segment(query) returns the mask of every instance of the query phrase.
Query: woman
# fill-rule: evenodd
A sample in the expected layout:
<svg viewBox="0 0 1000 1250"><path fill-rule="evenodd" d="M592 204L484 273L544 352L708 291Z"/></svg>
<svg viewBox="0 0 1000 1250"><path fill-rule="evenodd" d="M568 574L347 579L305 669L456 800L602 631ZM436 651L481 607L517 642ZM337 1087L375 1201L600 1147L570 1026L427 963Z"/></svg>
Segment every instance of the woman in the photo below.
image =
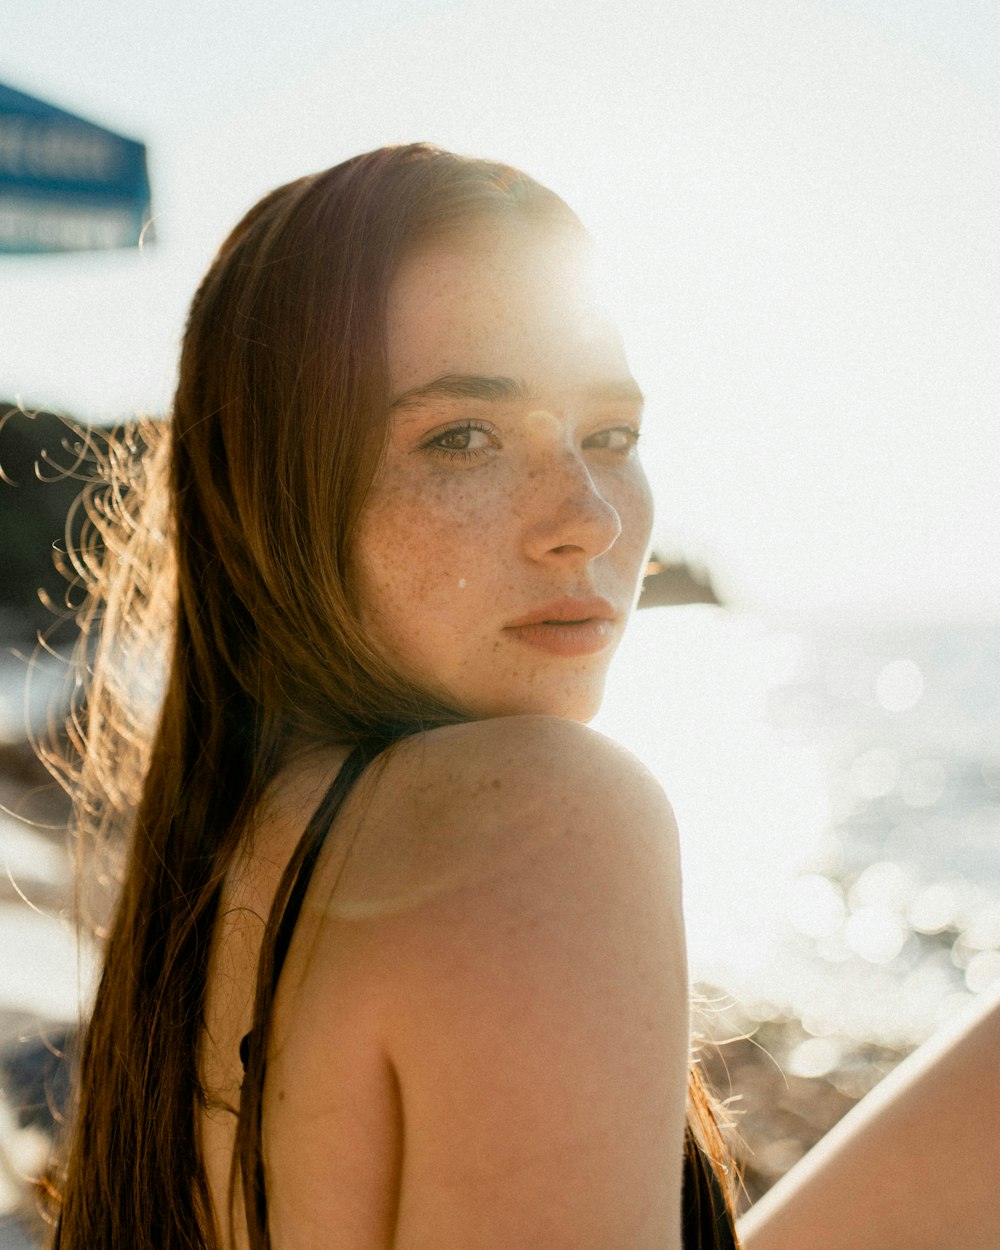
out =
<svg viewBox="0 0 1000 1250"><path fill-rule="evenodd" d="M126 856L54 1200L53 1244L63 1250L275 1247L667 1249L734 1246L728 1159L688 1050L687 994L675 830L665 795L634 759L579 724L593 714L644 565L651 504L636 454L641 398L590 281L586 235L566 205L521 173L417 146L375 152L275 191L250 212L223 247L192 306L171 429L134 458L113 447L111 489L89 504L102 551L83 618L85 656L100 634L86 707L71 721L78 826L112 856L126 834ZM956 1037L907 1063L747 1219L745 1250L994 1247L1000 1216L992 1146L1000 1132L1000 1003L993 1003Z"/></svg>
<svg viewBox="0 0 1000 1250"><path fill-rule="evenodd" d="M94 511L120 575L92 599L91 626L104 613L102 647L85 720L79 818L104 835L126 825L130 844L97 1001L84 1044L55 1236L59 1250L81 1247L481 1247L665 1248L733 1244L723 1149L696 1073L689 1072L687 990L674 820L661 789L634 759L582 726L599 705L607 666L636 597L651 525L649 494L636 454L642 399L592 285L586 234L564 203L517 171L416 146L378 151L279 189L254 207L223 247L195 298L185 338L169 442L145 459L147 501L140 522L113 527ZM165 628L166 674L158 723L148 734L118 691L148 667Z"/></svg>

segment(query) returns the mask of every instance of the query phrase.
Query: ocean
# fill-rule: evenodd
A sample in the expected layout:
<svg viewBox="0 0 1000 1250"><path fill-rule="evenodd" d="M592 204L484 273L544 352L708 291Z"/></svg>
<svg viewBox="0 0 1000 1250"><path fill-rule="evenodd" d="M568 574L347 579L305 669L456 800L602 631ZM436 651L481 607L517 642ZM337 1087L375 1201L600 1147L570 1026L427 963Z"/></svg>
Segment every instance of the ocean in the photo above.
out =
<svg viewBox="0 0 1000 1250"><path fill-rule="evenodd" d="M638 613L612 670L606 703L594 726L633 750L661 780L675 807L681 836L691 976L728 1027L746 1028L761 1020L796 1019L811 1040L791 1062L800 1075L821 1075L864 1040L907 1050L1000 979L1000 625L950 626L793 627L736 611L700 606L651 608ZM34 911L10 893L0 905L0 1008L71 1019L90 980L89 960L77 961L65 920L43 907ZM0 815L0 867L31 902L67 882L68 862L40 835ZM23 662L8 657L0 666L0 739L19 736L23 722ZM49 664L34 675L31 715L41 717L57 666Z"/></svg>
<svg viewBox="0 0 1000 1250"><path fill-rule="evenodd" d="M798 1019L809 1038L789 1066L799 1076L821 1076L864 1042L907 1051L1000 980L1000 625L788 627L716 608L690 607L641 613L617 663L619 671L597 725L633 749L659 777L674 801L681 837L691 970L710 1000L722 1003L723 1028L776 1019Z"/></svg>

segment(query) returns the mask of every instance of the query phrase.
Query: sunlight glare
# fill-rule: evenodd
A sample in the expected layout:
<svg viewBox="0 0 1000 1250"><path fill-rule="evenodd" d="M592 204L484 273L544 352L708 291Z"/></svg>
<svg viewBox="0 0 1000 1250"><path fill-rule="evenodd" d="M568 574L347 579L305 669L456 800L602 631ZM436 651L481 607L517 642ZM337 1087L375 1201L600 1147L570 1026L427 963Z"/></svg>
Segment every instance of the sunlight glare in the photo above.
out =
<svg viewBox="0 0 1000 1250"><path fill-rule="evenodd" d="M614 666L605 705L593 725L632 750L661 781L675 809L681 836L690 958L694 977L711 980L716 960L724 953L728 980L756 988L785 926L774 894L818 848L831 816L823 771L817 756L782 736L768 721L769 693L787 677L798 643L794 635L773 632L757 619L703 606L646 609L636 614Z"/></svg>

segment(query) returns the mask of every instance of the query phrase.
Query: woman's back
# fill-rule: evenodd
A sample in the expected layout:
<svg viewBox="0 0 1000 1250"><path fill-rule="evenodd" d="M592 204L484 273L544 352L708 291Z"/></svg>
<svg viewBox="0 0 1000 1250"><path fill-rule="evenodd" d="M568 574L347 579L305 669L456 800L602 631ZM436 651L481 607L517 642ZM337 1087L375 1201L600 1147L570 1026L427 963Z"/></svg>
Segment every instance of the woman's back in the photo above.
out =
<svg viewBox="0 0 1000 1250"><path fill-rule="evenodd" d="M244 1071L239 1048L252 1025L256 979L262 938L284 869L302 835L306 820L321 800L348 752L333 751L318 760L288 769L279 776L255 814L242 851L226 875L214 938L207 986L204 1029L198 1061L206 1099L199 1112L200 1143L219 1228L226 1245L230 1240L225 1214ZM239 1188L233 1210L238 1231L245 1227ZM330 838L328 854L336 853L336 839Z"/></svg>
<svg viewBox="0 0 1000 1250"><path fill-rule="evenodd" d="M269 1223L274 1246L370 1247L530 1245L664 1247L677 1241L687 1039L686 989L674 828L662 791L636 762L599 736L564 720L516 717L443 729L399 744L372 765L350 795L321 854L282 976L269 1043L264 1127ZM239 1041L250 1026L257 948L277 879L339 760L327 758L285 774L254 827L253 846L230 876L213 955L202 1070L210 1100L234 1105L240 1084ZM211 1109L202 1118L203 1148L221 1229L236 1117Z"/></svg>

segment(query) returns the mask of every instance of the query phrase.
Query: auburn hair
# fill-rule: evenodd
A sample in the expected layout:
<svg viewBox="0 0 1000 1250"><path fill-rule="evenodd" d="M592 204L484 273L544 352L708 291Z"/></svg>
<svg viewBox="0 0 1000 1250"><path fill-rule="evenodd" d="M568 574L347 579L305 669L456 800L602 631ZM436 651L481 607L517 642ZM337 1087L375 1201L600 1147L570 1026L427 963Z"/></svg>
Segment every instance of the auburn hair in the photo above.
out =
<svg viewBox="0 0 1000 1250"><path fill-rule="evenodd" d="M385 330L388 289L404 253L423 242L501 214L583 228L561 199L518 170L417 144L374 151L276 189L251 209L226 240L194 298L185 334L172 417L164 427L149 423L104 450L105 482L85 497L87 528L75 562L88 591L81 613L80 682L69 726L70 751L48 757L74 798L81 864L78 900L103 946L103 975L81 1040L63 1150L49 1183L54 1245L63 1250L214 1250L220 1241L198 1145L196 1115L205 1098L197 1070L209 955L223 880L255 805L292 751L320 743L357 745L461 718L394 672L366 640L352 596L351 558L359 516L384 451L390 406ZM700 1080L693 1069L689 1102L701 1141L723 1169L726 1157ZM248 1203L251 1246L268 1244Z"/></svg>

